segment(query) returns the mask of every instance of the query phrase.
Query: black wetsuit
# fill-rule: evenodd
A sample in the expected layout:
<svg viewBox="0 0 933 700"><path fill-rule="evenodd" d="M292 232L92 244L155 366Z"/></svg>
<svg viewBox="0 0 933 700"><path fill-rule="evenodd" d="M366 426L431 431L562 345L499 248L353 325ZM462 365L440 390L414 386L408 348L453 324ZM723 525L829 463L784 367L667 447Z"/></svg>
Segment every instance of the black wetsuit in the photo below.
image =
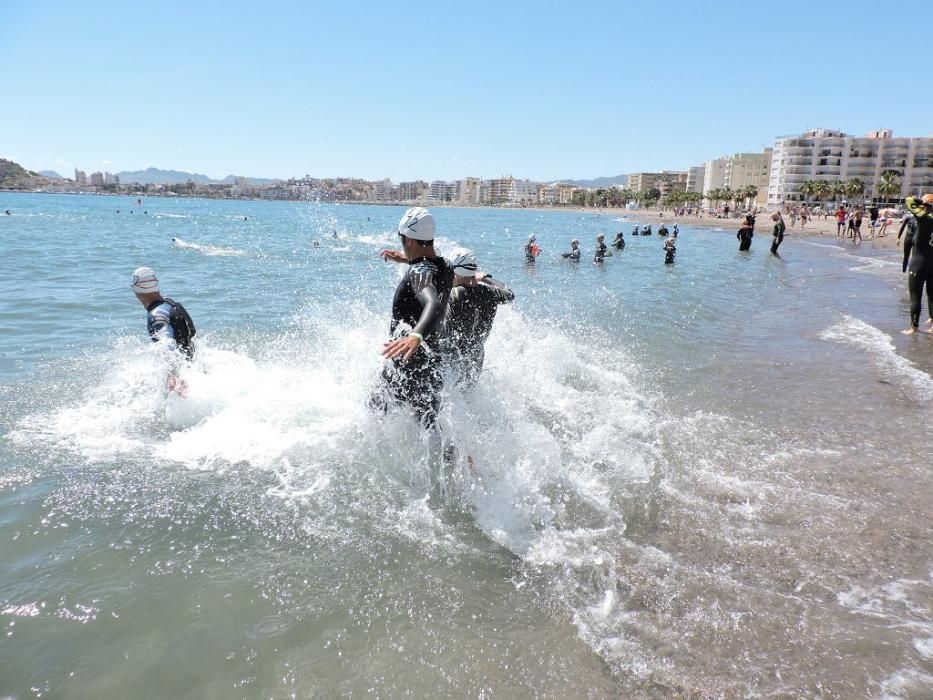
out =
<svg viewBox="0 0 933 700"><path fill-rule="evenodd" d="M747 222L738 230L737 237L740 241L739 251L746 251L750 250L753 236L753 228Z"/></svg>
<svg viewBox="0 0 933 700"><path fill-rule="evenodd" d="M786 227L783 219L779 219L774 226L773 235L774 237L770 252L775 256L780 257L778 253L778 248L783 240Z"/></svg>
<svg viewBox="0 0 933 700"><path fill-rule="evenodd" d="M192 359L194 352L193 338L196 334L196 328L189 314L182 305L169 298L153 301L147 308L147 329L152 341L157 343L161 342L166 343L173 349L177 348L188 360Z"/></svg>
<svg viewBox="0 0 933 700"><path fill-rule="evenodd" d="M370 399L370 407L384 411L391 400L411 404L424 427L433 427L437 416L443 382L442 376L440 348L436 340L441 336L442 324L454 278L453 269L443 257L419 258L411 262L394 295L389 333L394 336L407 331L420 333L425 339L414 355L405 363L398 358L387 363L382 373L382 385ZM407 328L401 329L403 323Z"/></svg>
<svg viewBox="0 0 933 700"><path fill-rule="evenodd" d="M594 263L603 263L605 256L610 256L613 254L609 250L607 245L603 242L597 242L595 252Z"/></svg>
<svg viewBox="0 0 933 700"><path fill-rule="evenodd" d="M904 270L908 275L908 288L910 300L910 316L912 328L918 328L919 322L923 291L926 286L928 309L933 317L933 305L930 300L931 286L933 282L933 226L933 215L919 215L914 211L913 222L908 225L908 231L904 243ZM908 208L913 212L911 205L912 198L908 198Z"/></svg>
<svg viewBox="0 0 933 700"><path fill-rule="evenodd" d="M621 250L625 248L625 241L621 233L618 233L612 245L618 250Z"/></svg>
<svg viewBox="0 0 933 700"><path fill-rule="evenodd" d="M579 247L577 247L566 253L562 253L562 257L570 260L576 262L580 261L581 253Z"/></svg>
<svg viewBox="0 0 933 700"><path fill-rule="evenodd" d="M675 262L676 250L675 246L671 245L665 247L665 264L672 264Z"/></svg>
<svg viewBox="0 0 933 700"><path fill-rule="evenodd" d="M486 277L475 285L467 287L461 286L455 287L451 292L445 320L444 350L459 376L459 380L471 384L475 382L484 365L484 344L490 333L499 305L513 301L514 293L506 286L490 277Z"/></svg>

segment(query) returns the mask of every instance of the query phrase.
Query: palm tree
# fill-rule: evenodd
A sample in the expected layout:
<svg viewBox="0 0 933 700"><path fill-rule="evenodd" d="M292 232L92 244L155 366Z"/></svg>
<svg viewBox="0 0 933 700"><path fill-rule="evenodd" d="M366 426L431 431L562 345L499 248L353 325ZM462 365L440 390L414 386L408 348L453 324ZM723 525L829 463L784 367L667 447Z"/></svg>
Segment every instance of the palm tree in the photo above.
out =
<svg viewBox="0 0 933 700"><path fill-rule="evenodd" d="M757 185L749 184L743 188L743 198L748 206L749 200L753 201L757 199L759 193Z"/></svg>
<svg viewBox="0 0 933 700"><path fill-rule="evenodd" d="M800 186L799 193L803 197L805 202L819 193L819 189L818 182L811 179L808 179Z"/></svg>
<svg viewBox="0 0 933 700"><path fill-rule="evenodd" d="M845 185L846 194L854 198L862 199L865 191L865 186L862 180L858 178L851 178L844 183Z"/></svg>
<svg viewBox="0 0 933 700"><path fill-rule="evenodd" d="M879 181L876 186L877 192L887 200L890 196L900 194L901 188L901 184L899 176L895 171L887 170L882 173Z"/></svg>
<svg viewBox="0 0 933 700"><path fill-rule="evenodd" d="M827 181L823 180L815 181L815 191L818 198L826 197L833 193L833 187L831 183Z"/></svg>

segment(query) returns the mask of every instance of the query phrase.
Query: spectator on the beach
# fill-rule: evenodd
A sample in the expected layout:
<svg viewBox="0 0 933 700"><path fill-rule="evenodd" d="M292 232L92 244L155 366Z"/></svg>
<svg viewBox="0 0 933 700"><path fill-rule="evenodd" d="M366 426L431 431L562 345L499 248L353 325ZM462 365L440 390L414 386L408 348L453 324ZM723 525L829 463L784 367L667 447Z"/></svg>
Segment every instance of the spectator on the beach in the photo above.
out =
<svg viewBox="0 0 933 700"><path fill-rule="evenodd" d="M863 217L863 210L861 205L856 208L853 216L854 220L853 233L853 238L861 242L862 240L860 228L862 223Z"/></svg>
<svg viewBox="0 0 933 700"><path fill-rule="evenodd" d="M879 214L879 209L876 205L872 205L869 209L870 229L870 238L874 238L876 228L878 224Z"/></svg>
<svg viewBox="0 0 933 700"><path fill-rule="evenodd" d="M835 214L837 225L837 237L841 237L844 235L846 223L848 216L844 206L841 204Z"/></svg>
<svg viewBox="0 0 933 700"><path fill-rule="evenodd" d="M880 224L880 228L878 232L878 237L885 237L885 232L887 228L890 223L890 217L882 216L879 220Z"/></svg>
<svg viewBox="0 0 933 700"><path fill-rule="evenodd" d="M772 219L775 223L773 231L773 241L770 252L776 257L780 258L778 251L778 249L783 240L786 227L782 216L779 211L775 211L772 215Z"/></svg>
<svg viewBox="0 0 933 700"><path fill-rule="evenodd" d="M810 208L805 204L801 209L800 216L801 224L801 228L804 228L811 216Z"/></svg>
<svg viewBox="0 0 933 700"><path fill-rule="evenodd" d="M798 215L798 209L795 207L793 207L790 212L791 227L793 228L795 226Z"/></svg>
<svg viewBox="0 0 933 700"><path fill-rule="evenodd" d="M854 240L855 236L855 219L854 214L848 216L847 221L847 237Z"/></svg>

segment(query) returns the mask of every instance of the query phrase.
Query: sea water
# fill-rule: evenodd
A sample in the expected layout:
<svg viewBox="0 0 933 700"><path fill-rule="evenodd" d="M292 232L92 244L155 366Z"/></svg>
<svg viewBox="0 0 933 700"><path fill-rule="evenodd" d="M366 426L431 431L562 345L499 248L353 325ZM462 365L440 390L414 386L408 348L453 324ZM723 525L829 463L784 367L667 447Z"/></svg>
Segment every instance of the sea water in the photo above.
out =
<svg viewBox="0 0 933 700"><path fill-rule="evenodd" d="M0 696L17 698L396 697L931 697L933 685L933 438L933 337L900 335L909 315L899 253L791 233L774 259L762 225L749 253L738 253L734 234L681 221L676 264L666 266L660 237L631 237L637 214L436 208L439 253L469 246L485 269L515 290L516 302L499 310L476 387L447 389L439 428L459 453L442 498L432 490L432 445L405 409L374 416L365 406L381 367L392 293L404 269L377 254L399 244L394 230L402 208L289 202L222 201L0 193L0 246ZM185 304L198 326L197 360L185 373L189 396L165 398L165 362L145 335L145 313L128 288L132 269L154 266L166 294ZM625 231L628 245L600 266L591 263L595 235ZM543 250L535 265L524 264L521 246L533 232ZM573 237L582 240L580 264L559 258Z"/></svg>

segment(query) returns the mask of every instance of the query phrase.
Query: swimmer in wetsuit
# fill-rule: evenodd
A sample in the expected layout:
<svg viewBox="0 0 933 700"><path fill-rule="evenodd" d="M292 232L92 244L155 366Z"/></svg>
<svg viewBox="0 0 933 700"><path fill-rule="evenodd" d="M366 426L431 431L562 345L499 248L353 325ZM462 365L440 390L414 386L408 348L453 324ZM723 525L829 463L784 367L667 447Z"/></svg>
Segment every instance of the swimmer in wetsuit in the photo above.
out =
<svg viewBox="0 0 933 700"><path fill-rule="evenodd" d="M571 247L571 252L566 252L561 254L562 258L570 260L574 262L580 262L581 252L579 248L579 239L572 239L570 243Z"/></svg>
<svg viewBox="0 0 933 700"><path fill-rule="evenodd" d="M625 246L624 234L621 231L617 233L612 245L614 247L618 250L624 250Z"/></svg>
<svg viewBox="0 0 933 700"><path fill-rule="evenodd" d="M672 264L675 262L676 250L676 246L673 239L670 238L664 241L665 259L665 264Z"/></svg>
<svg viewBox="0 0 933 700"><path fill-rule="evenodd" d="M499 305L514 301L514 294L510 289L487 273L479 272L475 256L469 251L460 251L451 262L454 273L454 287L450 295L445 320L444 355L450 362L458 376L458 382L469 386L475 383L484 365L484 345L490 333Z"/></svg>
<svg viewBox="0 0 933 700"><path fill-rule="evenodd" d="M604 241L604 234L598 234L596 240L596 245L594 257L594 263L598 264L602 264L605 257L612 256L612 253Z"/></svg>
<svg viewBox="0 0 933 700"><path fill-rule="evenodd" d="M933 306L930 301L931 285L933 285L933 215L933 194L926 194L919 200L913 197L906 197L907 210L913 215L915 223L905 239L904 270L908 275L908 288L910 300L910 316L911 326L902 332L906 334L916 333L918 329L924 287L926 287L928 306L933 317Z"/></svg>
<svg viewBox="0 0 933 700"><path fill-rule="evenodd" d="M783 240L786 227L780 212L776 211L770 216L775 223L773 231L773 241L770 251L773 256L780 258L778 251L778 249Z"/></svg>
<svg viewBox="0 0 933 700"><path fill-rule="evenodd" d="M383 355L389 362L381 374L381 386L370 399L369 407L385 411L391 402L409 403L424 428L433 428L436 421L443 382L440 349L436 347L453 282L453 270L445 259L436 255L433 244L435 232L434 218L425 208L415 207L406 211L400 221L398 230L409 267L396 289L393 300L390 330L393 339L385 343ZM393 251L383 251L384 259L398 260Z"/></svg>
<svg viewBox="0 0 933 700"><path fill-rule="evenodd" d="M754 229L753 224L748 220L752 217L747 216L744 223L737 233L737 238L740 242L739 251L746 251L750 250L752 240L754 233Z"/></svg>
<svg viewBox="0 0 933 700"><path fill-rule="evenodd" d="M137 298L147 311L147 328L151 340L172 353L172 366L167 383L168 390L184 395L186 388L183 381L177 377L176 367L178 359L191 360L194 354L194 340L196 329L192 319L184 307L170 298L162 298L158 277L151 268L141 267L134 271L131 286Z"/></svg>

